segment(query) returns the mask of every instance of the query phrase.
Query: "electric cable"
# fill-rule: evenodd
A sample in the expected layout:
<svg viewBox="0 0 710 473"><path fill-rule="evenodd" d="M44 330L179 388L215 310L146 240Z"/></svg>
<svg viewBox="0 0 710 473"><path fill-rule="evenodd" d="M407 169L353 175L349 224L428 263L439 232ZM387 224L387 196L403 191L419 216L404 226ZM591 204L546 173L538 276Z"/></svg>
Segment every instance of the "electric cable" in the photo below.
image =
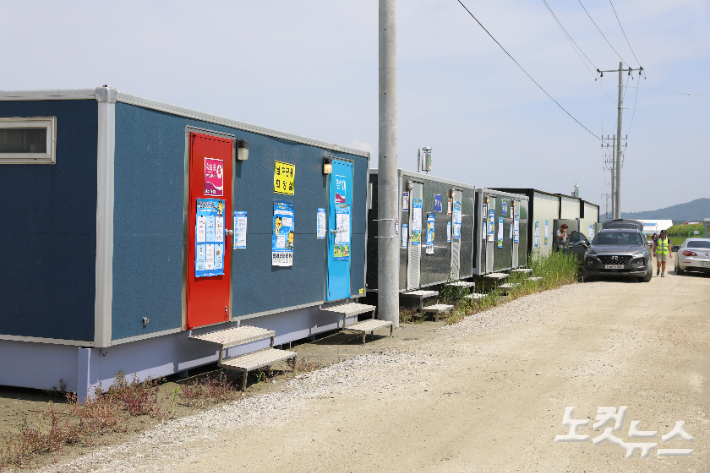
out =
<svg viewBox="0 0 710 473"><path fill-rule="evenodd" d="M614 6L611 0L609 0L615 15L618 23L622 32L631 51L638 64L640 65L640 62L636 56L634 51L622 26L621 23Z"/></svg>
<svg viewBox="0 0 710 473"><path fill-rule="evenodd" d="M582 7L587 15L600 33L612 49L621 60L624 64L628 64L620 55L609 41L601 30L591 16L584 5L582 4L581 0L577 0Z"/></svg>
<svg viewBox="0 0 710 473"><path fill-rule="evenodd" d="M634 87L640 89L655 91L670 93L684 95L689 96L706 97L710 97L710 95L696 94L681 92L670 91L658 89L654 89L636 86L631 86L629 87Z"/></svg>
<svg viewBox="0 0 710 473"><path fill-rule="evenodd" d="M579 121L545 90L513 57L495 38L482 24L462 2L461 0L457 0L458 2L489 36L505 53L525 74L529 79L533 81L538 88L572 119L589 133L597 139L601 141L601 138L595 134Z"/></svg>

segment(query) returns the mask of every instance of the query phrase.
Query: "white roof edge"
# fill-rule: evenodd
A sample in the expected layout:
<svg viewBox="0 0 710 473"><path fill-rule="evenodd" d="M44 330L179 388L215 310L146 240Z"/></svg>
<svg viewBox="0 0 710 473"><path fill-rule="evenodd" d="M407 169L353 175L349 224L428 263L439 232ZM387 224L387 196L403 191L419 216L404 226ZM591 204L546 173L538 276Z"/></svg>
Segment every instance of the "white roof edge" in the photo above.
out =
<svg viewBox="0 0 710 473"><path fill-rule="evenodd" d="M27 91L0 91L0 101L15 101L66 100L80 100L115 101L181 116L228 127L235 128L267 136L284 139L333 151L337 151L370 159L370 152L363 151L341 146L249 124L173 105L135 96L129 93L119 91L115 89L99 87L91 89Z"/></svg>

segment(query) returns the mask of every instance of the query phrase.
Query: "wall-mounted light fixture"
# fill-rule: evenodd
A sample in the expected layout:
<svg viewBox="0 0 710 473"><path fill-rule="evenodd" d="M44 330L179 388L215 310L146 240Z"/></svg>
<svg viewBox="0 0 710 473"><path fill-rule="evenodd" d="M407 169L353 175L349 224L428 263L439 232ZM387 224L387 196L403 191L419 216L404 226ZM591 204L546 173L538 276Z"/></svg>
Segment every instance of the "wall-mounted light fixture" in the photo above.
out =
<svg viewBox="0 0 710 473"><path fill-rule="evenodd" d="M325 156L323 159L323 174L327 175L332 173L332 162L333 158L329 156Z"/></svg>
<svg viewBox="0 0 710 473"><path fill-rule="evenodd" d="M411 191L413 188L413 183L411 179L410 179L406 181L406 189L407 191Z"/></svg>
<svg viewBox="0 0 710 473"><path fill-rule="evenodd" d="M487 195L485 198L485 202L487 205L490 201L489 197Z"/></svg>
<svg viewBox="0 0 710 473"><path fill-rule="evenodd" d="M456 195L456 190L453 188L451 188L449 192L449 197L453 199Z"/></svg>
<svg viewBox="0 0 710 473"><path fill-rule="evenodd" d="M249 142L244 140L236 140L237 154L237 161L244 161L248 160L249 154Z"/></svg>

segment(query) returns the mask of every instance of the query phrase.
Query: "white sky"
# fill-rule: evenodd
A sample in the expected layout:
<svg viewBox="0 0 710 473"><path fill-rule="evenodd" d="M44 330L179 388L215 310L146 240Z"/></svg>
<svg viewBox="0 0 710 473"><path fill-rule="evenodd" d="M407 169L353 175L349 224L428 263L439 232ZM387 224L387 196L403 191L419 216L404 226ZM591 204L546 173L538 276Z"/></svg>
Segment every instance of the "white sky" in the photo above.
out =
<svg viewBox="0 0 710 473"><path fill-rule="evenodd" d="M68 1L0 0L0 91L95 87L104 84L141 96L321 140L372 151L372 166L377 167L378 117L378 51L377 38L378 2L374 0L233 1ZM604 157L598 141L568 117L533 84L463 10L456 0L407 0L398 3L399 166L415 170L417 147L432 146L435 175L480 186L531 187L568 194L578 182L582 198L600 204L609 176L602 170ZM614 5L634 51L648 74L641 87L705 95L701 97L639 89L632 126L636 89L627 89L623 127L629 139L622 179L622 211L651 210L708 196L710 133L710 3L706 0L616 0ZM605 73L604 86L613 99L602 97L598 80L586 69L541 1L502 0L481 2L463 1L528 72L575 117L598 135L615 133L617 76ZM619 60L576 1L548 0L549 5L585 54L602 70L617 68ZM608 0L582 0L615 49L634 67L638 66L622 34ZM638 83L636 74L629 85Z"/></svg>

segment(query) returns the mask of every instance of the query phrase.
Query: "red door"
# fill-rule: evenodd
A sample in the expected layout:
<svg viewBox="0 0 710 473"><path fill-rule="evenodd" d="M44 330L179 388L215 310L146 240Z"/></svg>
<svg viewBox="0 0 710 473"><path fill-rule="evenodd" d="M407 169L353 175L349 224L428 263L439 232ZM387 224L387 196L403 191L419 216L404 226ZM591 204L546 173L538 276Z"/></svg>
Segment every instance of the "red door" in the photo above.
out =
<svg viewBox="0 0 710 473"><path fill-rule="evenodd" d="M231 228L233 145L232 140L204 134L190 133L189 178L187 281L187 329L228 321L230 315L231 237L224 231Z"/></svg>

